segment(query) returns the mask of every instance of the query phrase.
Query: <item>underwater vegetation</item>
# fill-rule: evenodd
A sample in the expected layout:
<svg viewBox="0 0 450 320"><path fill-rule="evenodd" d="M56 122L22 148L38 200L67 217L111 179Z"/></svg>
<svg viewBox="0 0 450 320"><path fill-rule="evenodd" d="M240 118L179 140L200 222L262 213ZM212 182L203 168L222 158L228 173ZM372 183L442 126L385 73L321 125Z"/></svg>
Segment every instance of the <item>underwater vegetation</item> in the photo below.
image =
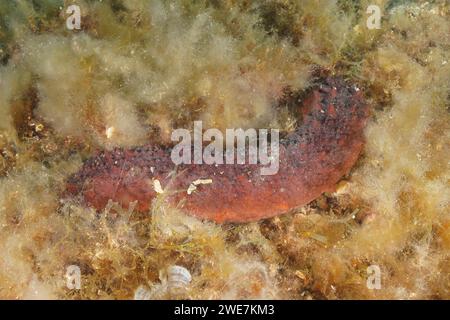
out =
<svg viewBox="0 0 450 320"><path fill-rule="evenodd" d="M238 299L242 298L305 299L450 299L450 62L450 6L448 1L382 1L285 0L241 1L42 0L38 1L13 0L0 2L0 260L0 298L125 299L140 298ZM191 128L194 120L201 120L205 128L279 128L291 135L303 123L292 112L321 79L321 73L342 79L359 87L371 112L363 133L365 144L356 163L334 187L312 201L285 214L260 221L219 224L184 214L182 207L167 204L166 194L155 195L150 207L139 208L109 201L94 209L80 196L65 197L67 181L99 152L112 153L116 150L134 150L155 141L167 146L174 128ZM74 3L81 8L81 30L68 30L66 8ZM381 11L380 29L368 29L368 5L377 5ZM80 272L80 289L67 286L67 267L76 266ZM375 266L380 269L380 287L368 286L368 268ZM207 190L208 185L199 185L197 191ZM184 287L174 294L173 286Z"/></svg>

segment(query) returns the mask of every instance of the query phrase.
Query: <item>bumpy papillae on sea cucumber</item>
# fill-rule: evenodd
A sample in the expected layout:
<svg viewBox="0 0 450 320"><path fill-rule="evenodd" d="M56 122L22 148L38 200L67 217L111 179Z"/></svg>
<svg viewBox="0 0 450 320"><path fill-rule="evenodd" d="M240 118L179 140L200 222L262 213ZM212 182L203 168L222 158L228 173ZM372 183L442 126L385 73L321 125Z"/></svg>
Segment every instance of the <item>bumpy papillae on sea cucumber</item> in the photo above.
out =
<svg viewBox="0 0 450 320"><path fill-rule="evenodd" d="M111 151L103 151L86 161L80 171L69 178L67 190L70 194L81 194L87 204L101 211L111 199L126 208L133 202L135 209L142 212L149 210L153 199L163 190L170 205L179 207L186 212L197 217L218 222L241 222L254 221L278 215L310 202L325 192L333 191L338 181L349 172L359 156L364 144L363 132L368 116L368 107L363 98L361 91L355 86L349 84L339 77L328 77L310 91L309 95L298 106L298 112L302 119L296 129L280 141L279 152L279 172L273 175L261 175L259 164L212 165L202 164L179 165L176 169L171 159L171 148L154 145L149 145L129 149L117 148ZM209 183L195 185L195 192L187 192L194 181L203 181L207 178Z"/></svg>

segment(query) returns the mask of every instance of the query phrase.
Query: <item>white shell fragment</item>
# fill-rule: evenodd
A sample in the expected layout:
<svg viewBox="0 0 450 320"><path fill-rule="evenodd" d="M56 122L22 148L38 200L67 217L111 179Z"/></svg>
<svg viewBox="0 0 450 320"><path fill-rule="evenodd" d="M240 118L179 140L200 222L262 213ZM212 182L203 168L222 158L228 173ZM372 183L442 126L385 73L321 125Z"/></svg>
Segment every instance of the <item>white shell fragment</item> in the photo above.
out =
<svg viewBox="0 0 450 320"><path fill-rule="evenodd" d="M155 192L160 194L164 193L164 190L163 190L159 180L155 179L154 181L153 179L153 185Z"/></svg>
<svg viewBox="0 0 450 320"><path fill-rule="evenodd" d="M189 285L192 280L192 277L189 271L185 268L180 266L174 265L175 266L170 266L167 270L167 281L168 289L171 291L177 291L185 289Z"/></svg>
<svg viewBox="0 0 450 320"><path fill-rule="evenodd" d="M189 186L187 190L187 194L189 195L193 193L197 188L197 186L202 184L204 185L208 184L212 184L212 179L198 179L194 181L189 185Z"/></svg>
<svg viewBox="0 0 450 320"><path fill-rule="evenodd" d="M164 270L160 270L160 277L161 283L149 284L151 286L141 285L134 291L134 300L146 300L165 299L177 297L180 298L185 298L188 287L192 279L190 272L186 268L177 265L173 265Z"/></svg>
<svg viewBox="0 0 450 320"><path fill-rule="evenodd" d="M134 300L151 300L152 296L152 294L150 290L149 290L145 287L141 285L135 291L134 296Z"/></svg>
<svg viewBox="0 0 450 320"><path fill-rule="evenodd" d="M107 139L111 139L113 136L115 129L114 127L108 127L105 132Z"/></svg>

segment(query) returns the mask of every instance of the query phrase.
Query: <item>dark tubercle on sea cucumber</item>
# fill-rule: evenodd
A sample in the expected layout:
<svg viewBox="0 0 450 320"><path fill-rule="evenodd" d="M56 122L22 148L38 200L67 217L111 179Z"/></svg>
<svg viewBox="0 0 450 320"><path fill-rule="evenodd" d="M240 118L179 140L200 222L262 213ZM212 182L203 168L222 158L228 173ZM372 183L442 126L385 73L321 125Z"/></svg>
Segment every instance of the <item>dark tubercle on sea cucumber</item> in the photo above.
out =
<svg viewBox="0 0 450 320"><path fill-rule="evenodd" d="M368 116L368 107L360 90L339 77L328 77L312 89L298 106L298 111L302 119L296 129L281 139L279 149L279 172L273 175L261 175L259 164L212 165L202 164L180 165L176 167L170 158L171 148L151 144L130 149L118 148L111 151L101 151L85 162L81 169L68 179L67 190L71 195L81 194L86 203L100 211L106 206L109 200L116 202L125 207L136 201L135 210L146 211L150 209L152 201L158 194L155 190L155 181L159 182L166 195L169 205L181 207L185 212L200 218L220 222L240 222L255 221L284 213L294 208L307 204L325 192L333 191L338 181L348 173L358 158L364 145L364 129ZM211 183L197 185L195 192L187 192L192 183L201 179L210 179Z"/></svg>

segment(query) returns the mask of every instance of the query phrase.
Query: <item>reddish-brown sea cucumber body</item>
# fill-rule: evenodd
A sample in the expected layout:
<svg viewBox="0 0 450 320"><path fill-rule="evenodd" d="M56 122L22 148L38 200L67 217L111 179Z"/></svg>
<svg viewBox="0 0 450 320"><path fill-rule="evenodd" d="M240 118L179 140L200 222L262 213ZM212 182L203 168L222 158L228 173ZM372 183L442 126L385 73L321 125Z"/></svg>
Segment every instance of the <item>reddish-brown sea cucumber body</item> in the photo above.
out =
<svg viewBox="0 0 450 320"><path fill-rule="evenodd" d="M68 179L68 191L72 194L81 193L86 203L101 211L111 199L127 208L132 202L137 201L136 209L140 211L148 211L156 194L154 181L158 180L164 192L168 191L167 201L194 216L218 222L242 222L253 221L278 215L308 203L325 192L333 191L337 182L349 171L358 158L364 143L363 132L368 115L368 108L359 89L338 77L329 77L310 92L298 109L303 119L296 129L280 141L279 172L273 175L260 175L260 165L245 164L225 165L181 165L176 168L170 157L171 149L154 145L150 145L129 149L117 148L111 151L103 151L86 161L80 171ZM197 186L196 192L186 193L191 183L200 179L211 179L212 183Z"/></svg>

